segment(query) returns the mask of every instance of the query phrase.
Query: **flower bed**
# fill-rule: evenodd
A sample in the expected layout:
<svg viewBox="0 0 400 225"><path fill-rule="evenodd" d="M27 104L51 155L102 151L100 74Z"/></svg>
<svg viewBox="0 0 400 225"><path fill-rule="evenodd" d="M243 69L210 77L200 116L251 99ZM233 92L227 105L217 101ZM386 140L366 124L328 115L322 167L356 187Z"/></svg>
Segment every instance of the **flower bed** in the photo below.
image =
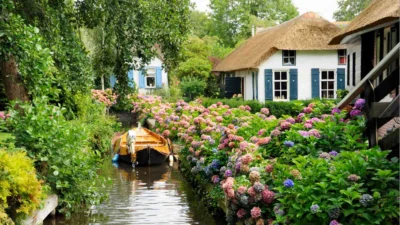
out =
<svg viewBox="0 0 400 225"><path fill-rule="evenodd" d="M185 145L180 154L191 166L191 173L204 179L223 189L227 208L226 217L229 224L241 223L248 224L339 224L340 222L348 224L397 224L398 212L398 164L396 160L390 162L386 158L388 152L374 148L367 150L366 140L361 136L365 129L365 122L362 116L362 110L365 102L361 99L357 101L355 107L342 111L333 108L333 103L316 101L303 108L301 112L295 117L284 116L279 118L269 114L269 109L263 107L258 113L252 114L249 106L230 107L220 102L205 108L199 100L188 103L181 101L174 103L162 103L160 98L140 95L133 98L135 112L141 113L140 118L153 117L156 121L156 132L168 137Z"/></svg>

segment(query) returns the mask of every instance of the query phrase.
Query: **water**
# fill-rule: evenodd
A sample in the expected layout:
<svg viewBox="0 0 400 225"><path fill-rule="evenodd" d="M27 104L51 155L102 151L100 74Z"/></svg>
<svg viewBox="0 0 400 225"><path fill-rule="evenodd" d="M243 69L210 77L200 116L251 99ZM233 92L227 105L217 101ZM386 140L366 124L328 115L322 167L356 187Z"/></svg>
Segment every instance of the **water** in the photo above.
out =
<svg viewBox="0 0 400 225"><path fill-rule="evenodd" d="M169 224L173 225L188 224L211 225L224 224L224 222L218 222L209 214L204 206L200 203L198 198L189 184L185 182L178 169L176 164L172 167L166 164L148 167L138 167L134 169L128 164L121 163L114 165L107 160L101 172L112 180L112 184L105 187L105 191L109 194L109 198L107 202L97 207L93 207L89 212L74 213L69 220L59 216L45 220L44 225L59 225L63 224L82 225L92 225L109 224L116 225Z"/></svg>

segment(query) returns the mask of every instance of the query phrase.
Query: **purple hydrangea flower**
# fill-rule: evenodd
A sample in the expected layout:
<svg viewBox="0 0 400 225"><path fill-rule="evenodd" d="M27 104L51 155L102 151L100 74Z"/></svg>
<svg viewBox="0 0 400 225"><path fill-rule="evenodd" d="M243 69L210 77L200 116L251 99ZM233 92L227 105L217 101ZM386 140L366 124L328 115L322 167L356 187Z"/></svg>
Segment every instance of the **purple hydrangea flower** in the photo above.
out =
<svg viewBox="0 0 400 225"><path fill-rule="evenodd" d="M330 155L336 157L339 153L333 150L334 151L329 152Z"/></svg>
<svg viewBox="0 0 400 225"><path fill-rule="evenodd" d="M290 141L284 141L284 145L287 147L293 147L294 146L294 142Z"/></svg>
<svg viewBox="0 0 400 225"><path fill-rule="evenodd" d="M357 109L354 109L350 112L350 116L353 117L359 116L363 114L362 113L361 111Z"/></svg>
<svg viewBox="0 0 400 225"><path fill-rule="evenodd" d="M335 220L332 220L329 225L340 225L340 223Z"/></svg>
<svg viewBox="0 0 400 225"><path fill-rule="evenodd" d="M312 205L310 208L311 212L316 213L317 213L320 207L316 204Z"/></svg>
<svg viewBox="0 0 400 225"><path fill-rule="evenodd" d="M333 108L331 112L333 114L339 113L338 114L342 111L341 110L337 108Z"/></svg>
<svg viewBox="0 0 400 225"><path fill-rule="evenodd" d="M226 169L224 176L227 177L231 177L232 175L232 171L228 169L227 171Z"/></svg>
<svg viewBox="0 0 400 225"><path fill-rule="evenodd" d="M293 180L289 179L288 179L284 181L284 186L287 187L293 187L294 185L294 184Z"/></svg>
<svg viewBox="0 0 400 225"><path fill-rule="evenodd" d="M358 109L363 109L363 108L365 104L365 100L363 99L358 99L355 103L355 107L353 108Z"/></svg>

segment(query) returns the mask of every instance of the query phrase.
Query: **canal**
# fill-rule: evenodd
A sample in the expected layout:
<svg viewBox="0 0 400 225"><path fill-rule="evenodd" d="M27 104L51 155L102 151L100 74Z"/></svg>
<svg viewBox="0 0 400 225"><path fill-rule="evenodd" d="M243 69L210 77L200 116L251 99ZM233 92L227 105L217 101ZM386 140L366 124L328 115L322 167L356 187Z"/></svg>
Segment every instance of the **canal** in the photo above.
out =
<svg viewBox="0 0 400 225"><path fill-rule="evenodd" d="M186 182L177 167L176 163L171 167L167 164L148 167L138 167L134 169L128 164L121 163L117 164L107 161L100 172L111 179L110 185L106 185L103 189L109 196L108 200L104 203L97 207L93 207L86 212L72 214L71 218L67 219L60 216L46 219L43 225L59 225L63 224L84 225L96 225L101 224L126 225L130 224L134 225L145 224L185 224L216 225L225 224L224 220L217 222L213 216L207 213L206 209L200 202L190 184Z"/></svg>

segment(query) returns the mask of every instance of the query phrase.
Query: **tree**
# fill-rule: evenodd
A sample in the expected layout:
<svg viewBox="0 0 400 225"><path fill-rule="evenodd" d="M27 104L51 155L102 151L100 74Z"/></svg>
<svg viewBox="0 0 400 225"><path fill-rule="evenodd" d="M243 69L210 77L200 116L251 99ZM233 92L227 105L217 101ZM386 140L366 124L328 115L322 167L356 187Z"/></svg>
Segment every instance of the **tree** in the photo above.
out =
<svg viewBox="0 0 400 225"><path fill-rule="evenodd" d="M205 36L210 35L211 24L211 20L207 14L207 13L195 10L191 10L190 13L190 30L192 35L202 38Z"/></svg>
<svg viewBox="0 0 400 225"><path fill-rule="evenodd" d="M334 12L333 18L338 21L350 21L354 19L360 12L368 6L371 1L372 0L338 0L338 10Z"/></svg>
<svg viewBox="0 0 400 225"><path fill-rule="evenodd" d="M142 67L149 63L152 58L156 56L157 52L155 45L159 45L164 57L164 63L168 70L176 65L181 46L186 37L189 27L189 0L175 0L171 1L143 0L134 1L122 0L85 0L76 2L79 11L80 19L85 26L90 28L99 27L102 29L102 35L104 39L104 45L101 45L97 54L101 56L100 58L106 58L109 53L115 54L115 58L109 62L118 81L116 88L121 97L126 95L129 91L127 72L130 69ZM134 61L134 57L140 59ZM99 64L105 65L105 62Z"/></svg>
<svg viewBox="0 0 400 225"><path fill-rule="evenodd" d="M225 45L233 47L241 39L245 39L249 37L251 33L251 25L258 25L271 26L291 19L298 15L297 9L293 4L291 0L211 0L210 4L212 21L211 26L211 34L219 37Z"/></svg>

